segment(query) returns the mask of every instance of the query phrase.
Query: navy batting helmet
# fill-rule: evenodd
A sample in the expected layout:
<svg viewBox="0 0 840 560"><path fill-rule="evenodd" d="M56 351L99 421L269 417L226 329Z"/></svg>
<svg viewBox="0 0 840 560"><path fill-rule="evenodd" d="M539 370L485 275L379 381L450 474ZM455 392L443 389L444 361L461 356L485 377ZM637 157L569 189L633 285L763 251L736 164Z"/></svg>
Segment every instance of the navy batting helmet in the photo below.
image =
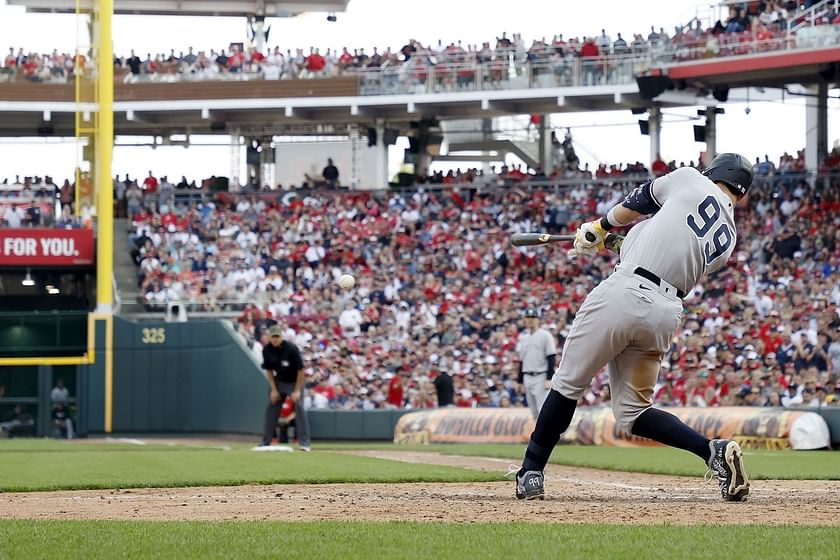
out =
<svg viewBox="0 0 840 560"><path fill-rule="evenodd" d="M722 153L715 157L709 165L702 173L714 182L722 182L729 186L734 193L740 196L744 196L750 188L753 178L752 166L746 158L736 153Z"/></svg>

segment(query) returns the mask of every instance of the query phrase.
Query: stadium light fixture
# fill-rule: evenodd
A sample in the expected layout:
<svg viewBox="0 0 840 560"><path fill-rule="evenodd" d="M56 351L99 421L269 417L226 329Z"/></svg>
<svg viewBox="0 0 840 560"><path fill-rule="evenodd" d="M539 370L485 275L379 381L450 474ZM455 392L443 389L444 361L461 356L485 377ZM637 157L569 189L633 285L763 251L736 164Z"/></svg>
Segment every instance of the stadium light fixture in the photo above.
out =
<svg viewBox="0 0 840 560"><path fill-rule="evenodd" d="M29 270L27 268L27 272L24 279L22 280L21 284L24 286L30 287L35 285L35 282L31 276L31 274Z"/></svg>
<svg viewBox="0 0 840 560"><path fill-rule="evenodd" d="M48 286L46 287L48 295L55 295L60 294L60 290L57 288L53 286Z"/></svg>
<svg viewBox="0 0 840 560"><path fill-rule="evenodd" d="M329 13L326 19L327 19L328 22L333 22L331 23L337 22L337 15L336 17L335 13Z"/></svg>

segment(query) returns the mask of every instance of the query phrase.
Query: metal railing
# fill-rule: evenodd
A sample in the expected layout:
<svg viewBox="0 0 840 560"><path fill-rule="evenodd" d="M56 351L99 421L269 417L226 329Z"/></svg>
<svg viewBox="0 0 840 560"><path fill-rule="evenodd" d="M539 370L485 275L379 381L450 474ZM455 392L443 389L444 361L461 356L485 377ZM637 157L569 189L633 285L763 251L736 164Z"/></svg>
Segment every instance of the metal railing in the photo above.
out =
<svg viewBox="0 0 840 560"><path fill-rule="evenodd" d="M192 71L185 65L169 65L164 72L134 75L123 74L120 79L130 83L154 82L163 83L190 81L246 81L272 79L316 79L352 75L358 77L361 95L415 94L559 87L577 87L633 83L636 75L652 68L662 68L688 61L716 58L746 56L785 50L825 48L840 44L840 31L836 25L817 25L818 17L813 10L830 4L832 9L840 9L840 0L827 0L798 17L808 19L808 25L799 27L795 33L778 29L703 36L685 35L678 41L667 44L628 46L632 52L591 57L580 57L567 48L563 52L552 46L530 52L524 60L511 51L500 51L487 54L470 52L457 55L416 54L406 62L389 62L379 67L353 68L316 72L289 67L281 72L267 72L268 66L253 65L239 72L205 73ZM0 80L27 80L12 68L0 68ZM42 81L39 77L33 81L66 82L71 75L59 73L50 76L48 72Z"/></svg>
<svg viewBox="0 0 840 560"><path fill-rule="evenodd" d="M823 0L803 11L795 11L787 17L786 26L789 34L794 33L805 27L812 26L816 26L819 19L833 14L836 15L840 6L840 0Z"/></svg>

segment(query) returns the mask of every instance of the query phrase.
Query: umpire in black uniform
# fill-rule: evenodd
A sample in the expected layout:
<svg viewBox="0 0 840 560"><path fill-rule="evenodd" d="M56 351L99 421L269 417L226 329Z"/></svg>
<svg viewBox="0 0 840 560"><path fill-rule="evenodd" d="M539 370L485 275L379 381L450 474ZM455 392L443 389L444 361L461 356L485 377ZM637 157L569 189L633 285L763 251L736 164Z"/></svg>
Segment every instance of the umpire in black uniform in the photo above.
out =
<svg viewBox="0 0 840 560"><path fill-rule="evenodd" d="M263 366L270 389L270 398L266 409L264 427L261 445L265 446L270 445L274 436L280 411L286 398L290 397L295 404L296 416L296 428L300 449L309 452L311 448L308 420L304 404L304 373L302 356L297 346L283 338L283 328L279 325L274 325L268 330L270 343L263 348Z"/></svg>

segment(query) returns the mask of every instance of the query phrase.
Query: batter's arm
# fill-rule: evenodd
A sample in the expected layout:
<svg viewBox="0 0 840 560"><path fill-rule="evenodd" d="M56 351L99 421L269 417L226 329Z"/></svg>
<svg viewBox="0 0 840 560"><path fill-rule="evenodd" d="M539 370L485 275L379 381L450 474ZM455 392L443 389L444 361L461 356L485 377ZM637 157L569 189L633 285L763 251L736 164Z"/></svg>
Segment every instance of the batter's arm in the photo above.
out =
<svg viewBox="0 0 840 560"><path fill-rule="evenodd" d="M619 203L612 207L605 217L601 219L601 227L608 231L615 227L622 227L631 224L646 214L625 206L626 201Z"/></svg>
<svg viewBox="0 0 840 560"><path fill-rule="evenodd" d="M604 217L583 224L576 233L574 254L591 254L603 247L604 241L609 231L616 227L621 227L629 225L643 216L656 213L661 207L653 193L652 188L654 182L650 181L641 185L628 194L622 202L614 206L609 211Z"/></svg>
<svg viewBox="0 0 840 560"><path fill-rule="evenodd" d="M661 208L652 193L652 182L648 182L640 186L630 193L621 203L617 204L600 220L599 225L604 232L608 231L615 227L622 227L630 224L644 216L656 213Z"/></svg>

